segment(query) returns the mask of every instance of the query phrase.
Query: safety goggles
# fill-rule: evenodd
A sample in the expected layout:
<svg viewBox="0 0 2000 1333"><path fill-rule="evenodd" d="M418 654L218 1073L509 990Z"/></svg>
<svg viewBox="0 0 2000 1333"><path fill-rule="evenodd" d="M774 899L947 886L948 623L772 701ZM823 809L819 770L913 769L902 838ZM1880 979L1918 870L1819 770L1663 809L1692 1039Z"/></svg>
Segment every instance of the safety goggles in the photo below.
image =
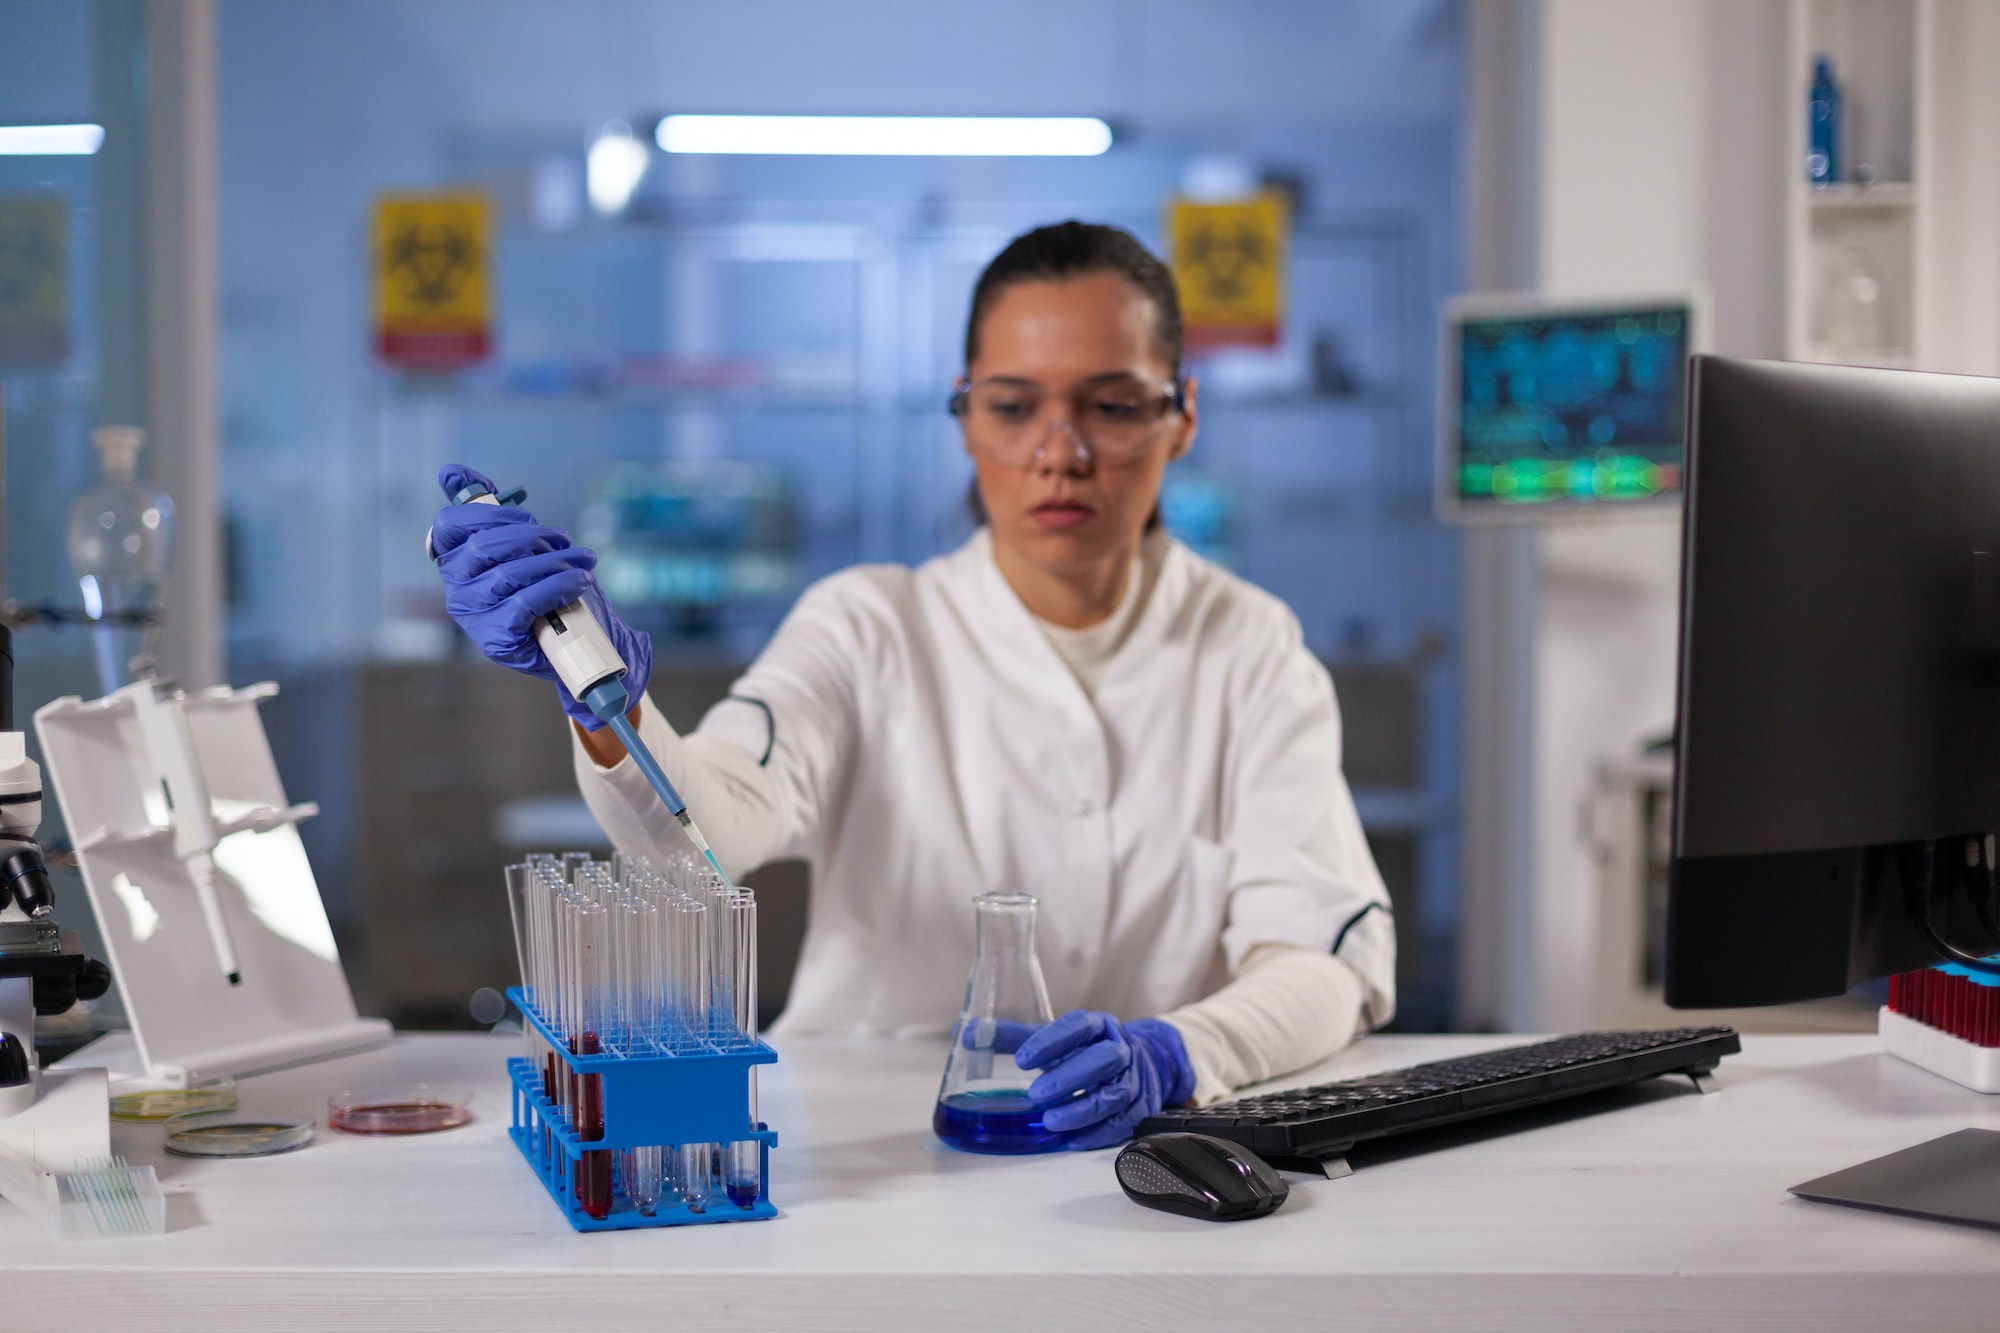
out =
<svg viewBox="0 0 2000 1333"><path fill-rule="evenodd" d="M1127 375L1089 381L1068 394L1055 394L1030 382L1000 378L958 383L949 401L949 411L961 421L968 448L1002 466L1027 468L1040 461L1056 431L1066 432L1085 462L1113 468L1138 462L1164 436L1163 424L1170 416L1186 413L1185 381L1154 381Z"/></svg>

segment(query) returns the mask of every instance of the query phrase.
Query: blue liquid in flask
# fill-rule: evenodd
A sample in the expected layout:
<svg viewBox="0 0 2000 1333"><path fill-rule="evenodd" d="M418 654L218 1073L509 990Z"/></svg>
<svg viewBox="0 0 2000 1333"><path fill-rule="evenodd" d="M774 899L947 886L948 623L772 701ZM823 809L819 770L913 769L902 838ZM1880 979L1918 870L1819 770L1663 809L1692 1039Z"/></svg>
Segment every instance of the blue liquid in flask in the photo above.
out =
<svg viewBox="0 0 2000 1333"><path fill-rule="evenodd" d="M933 1120L934 1134L947 1145L963 1151L992 1154L1028 1154L1060 1150L1070 1135L1043 1127L1042 1111L1019 1090L968 1091L945 1097L937 1103Z"/></svg>
<svg viewBox="0 0 2000 1333"><path fill-rule="evenodd" d="M1044 1126L1042 1109L1027 1096L1035 1073L1020 1068L1014 1054L1029 1033L1051 1021L1053 1016L1034 947L1035 898L1029 894L990 892L975 896L975 952L965 998L955 1025L933 1119L933 1131L944 1144L966 1152L1013 1155L1049 1152L1063 1148L1071 1136Z"/></svg>

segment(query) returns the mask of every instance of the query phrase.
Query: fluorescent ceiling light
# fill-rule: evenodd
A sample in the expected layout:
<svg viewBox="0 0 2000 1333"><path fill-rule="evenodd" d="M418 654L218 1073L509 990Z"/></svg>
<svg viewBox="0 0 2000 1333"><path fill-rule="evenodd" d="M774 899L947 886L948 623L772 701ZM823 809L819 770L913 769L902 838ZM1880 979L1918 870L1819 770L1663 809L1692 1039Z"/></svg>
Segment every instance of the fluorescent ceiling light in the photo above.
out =
<svg viewBox="0 0 2000 1333"><path fill-rule="evenodd" d="M660 120L654 136L661 150L671 153L834 155L1020 156L1096 156L1111 147L1113 134L1102 119L1078 117L963 117L671 115Z"/></svg>
<svg viewBox="0 0 2000 1333"><path fill-rule="evenodd" d="M98 151L104 136L103 128L95 124L65 124L61 125L0 125L0 155L93 155Z"/></svg>

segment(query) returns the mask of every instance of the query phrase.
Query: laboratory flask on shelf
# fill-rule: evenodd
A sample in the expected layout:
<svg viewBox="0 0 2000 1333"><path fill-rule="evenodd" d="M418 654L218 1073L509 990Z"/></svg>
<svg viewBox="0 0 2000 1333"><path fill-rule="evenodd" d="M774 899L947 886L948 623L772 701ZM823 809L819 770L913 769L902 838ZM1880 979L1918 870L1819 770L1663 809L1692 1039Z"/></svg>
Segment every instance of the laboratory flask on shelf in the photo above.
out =
<svg viewBox="0 0 2000 1333"><path fill-rule="evenodd" d="M933 1121L934 1132L945 1144L966 1151L997 1154L1038 1153L1062 1148L1069 1135L1043 1128L1040 1109L1027 1096L1036 1071L1020 1069L1012 1056L1029 1034L1054 1019L1035 947L1036 898L1021 893L986 893L975 896L975 952L963 1007L954 1029Z"/></svg>
<svg viewBox="0 0 2000 1333"><path fill-rule="evenodd" d="M169 496L137 478L137 458L145 442L145 433L137 427L109 426L95 429L91 440L100 457L100 478L76 498L70 509L67 535L70 559L78 578L86 615L91 621L92 646L102 690L108 694L134 679L133 660L150 652L151 629L169 569L174 537L174 506Z"/></svg>

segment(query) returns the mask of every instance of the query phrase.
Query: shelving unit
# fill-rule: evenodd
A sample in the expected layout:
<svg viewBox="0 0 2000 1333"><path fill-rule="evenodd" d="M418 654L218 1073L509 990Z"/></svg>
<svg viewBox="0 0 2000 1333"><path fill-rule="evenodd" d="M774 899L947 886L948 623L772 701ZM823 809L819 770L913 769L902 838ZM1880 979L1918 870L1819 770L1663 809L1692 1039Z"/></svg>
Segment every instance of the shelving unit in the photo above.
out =
<svg viewBox="0 0 2000 1333"><path fill-rule="evenodd" d="M1916 199L1915 186L1909 182L1878 182L1867 184L1846 183L1807 188L1808 207L1814 215L1825 213L1842 213L1861 210L1899 210L1914 206Z"/></svg>
<svg viewBox="0 0 2000 1333"><path fill-rule="evenodd" d="M1989 375L2000 373L2000 184L1993 126L2000 123L2000 9L1982 0L1792 0L1786 121L1786 356L1794 358ZM1814 54L1832 54L1850 128L1847 181L1815 190L1805 180L1806 104ZM1856 253L1878 283L1883 345L1857 354L1827 335L1837 321L1833 301ZM1860 184L1862 166L1873 167L1872 183Z"/></svg>
<svg viewBox="0 0 2000 1333"><path fill-rule="evenodd" d="M1918 58L1926 0L1794 0L1791 13L1787 236L1786 353L1790 359L1897 367L1916 364L1919 292L1917 255L1921 193L1916 179ZM1817 187L1806 178L1807 104L1816 56L1830 55L1842 100L1842 181Z"/></svg>
<svg viewBox="0 0 2000 1333"><path fill-rule="evenodd" d="M732 460L764 465L790 476L797 505L798 585L859 561L917 562L957 544L969 529L962 502L972 473L943 402L959 366L964 306L976 273L1016 227L906 228L876 219L725 222L713 217L692 225L663 220L554 237L503 234L499 248L507 298L499 330L500 363L448 380L378 377L361 406L378 444L375 489L382 507L372 591L383 656L422 659L437 651L435 575L407 535L428 522L434 497L408 481L462 458L529 489L537 513L574 528L603 468L675 460ZM1238 569L1294 605L1311 646L1334 655L1402 658L1454 619L1439 571L1446 566L1427 508L1428 455L1418 446L1428 341L1411 316L1423 260L1410 225L1397 217L1303 224L1292 242L1291 320L1298 334L1278 355L1200 362L1202 429L1193 457L1174 474L1213 482L1238 501ZM721 615L708 645L678 645L747 658L763 644L789 597ZM1153 219L1116 218L1144 235Z"/></svg>

